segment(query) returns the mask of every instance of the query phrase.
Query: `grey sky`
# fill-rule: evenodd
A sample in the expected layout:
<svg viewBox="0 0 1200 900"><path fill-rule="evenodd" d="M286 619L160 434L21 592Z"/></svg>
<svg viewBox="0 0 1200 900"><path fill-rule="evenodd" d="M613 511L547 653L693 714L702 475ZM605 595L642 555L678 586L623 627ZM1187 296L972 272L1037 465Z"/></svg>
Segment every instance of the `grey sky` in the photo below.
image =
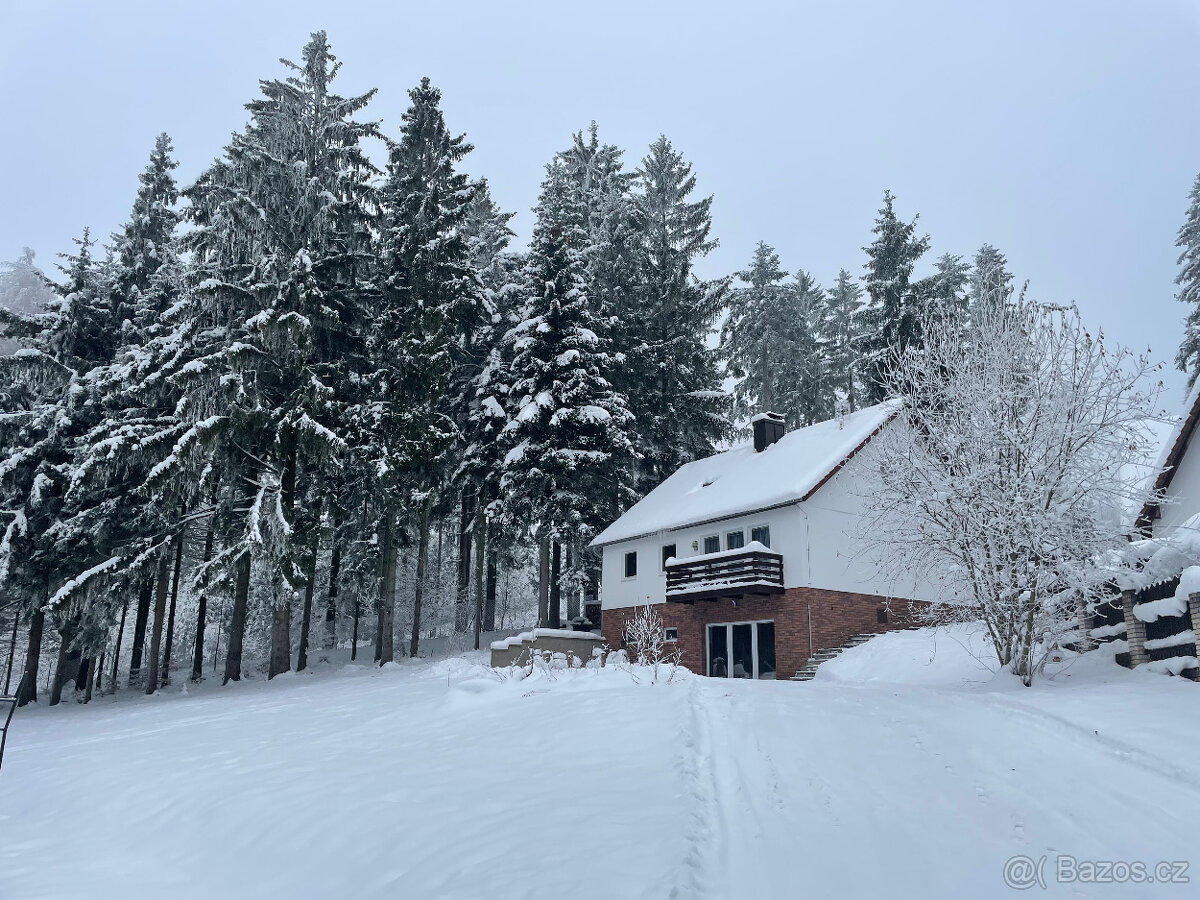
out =
<svg viewBox="0 0 1200 900"><path fill-rule="evenodd" d="M1200 4L1179 2L805 3L537 3L178 2L0 0L0 259L12 259L28 244L47 267L85 224L105 236L125 218L156 132L166 130L175 141L182 182L195 177L246 119L242 104L257 94L257 79L279 75L278 56L297 58L309 32L324 27L343 65L339 92L381 89L369 110L394 135L411 86L427 73L442 90L447 121L476 145L468 169L488 178L524 242L544 162L592 119L634 166L656 134L665 133L695 166L701 192L714 194L714 231L722 245L702 266L707 275L742 268L759 238L777 247L789 272L803 266L828 286L841 266L859 276L871 224L885 187L895 192L901 215L920 213L936 254L971 254L984 241L998 245L1037 298L1079 304L1087 320L1123 342L1172 360L1184 309L1174 298L1175 237L1200 160ZM1169 401L1181 400L1182 377L1168 369Z"/></svg>

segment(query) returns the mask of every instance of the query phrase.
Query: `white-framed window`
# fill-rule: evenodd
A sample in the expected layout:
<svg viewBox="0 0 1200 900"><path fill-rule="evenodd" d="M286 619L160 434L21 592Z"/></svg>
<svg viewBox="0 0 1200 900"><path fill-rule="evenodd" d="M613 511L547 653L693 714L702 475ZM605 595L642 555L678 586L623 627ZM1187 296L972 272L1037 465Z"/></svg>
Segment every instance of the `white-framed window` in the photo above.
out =
<svg viewBox="0 0 1200 900"><path fill-rule="evenodd" d="M662 571L665 571L667 560L677 556L675 543L669 544L663 545L661 549L661 557L660 562Z"/></svg>
<svg viewBox="0 0 1200 900"><path fill-rule="evenodd" d="M637 575L637 551L627 551L624 556L624 578L635 578Z"/></svg>
<svg viewBox="0 0 1200 900"><path fill-rule="evenodd" d="M726 550L733 550L742 548L745 544L745 533L741 528L736 530L732 530L726 533Z"/></svg>
<svg viewBox="0 0 1200 900"><path fill-rule="evenodd" d="M678 642L678 629L674 627L668 627L664 629L665 635L664 640L667 642Z"/></svg>
<svg viewBox="0 0 1200 900"><path fill-rule="evenodd" d="M716 553L720 551L720 539L719 535L711 535L704 538L704 553L707 554Z"/></svg>
<svg viewBox="0 0 1200 900"><path fill-rule="evenodd" d="M753 527L751 531L751 541L760 543L769 548L771 546L770 537L770 528L768 524Z"/></svg>

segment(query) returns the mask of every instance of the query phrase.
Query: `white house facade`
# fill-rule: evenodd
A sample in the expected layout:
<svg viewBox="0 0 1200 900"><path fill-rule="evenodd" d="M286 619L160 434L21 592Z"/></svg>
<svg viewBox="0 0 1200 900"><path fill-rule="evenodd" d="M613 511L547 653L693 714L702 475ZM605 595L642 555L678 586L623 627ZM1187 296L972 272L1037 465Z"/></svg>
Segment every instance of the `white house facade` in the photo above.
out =
<svg viewBox="0 0 1200 900"><path fill-rule="evenodd" d="M625 622L636 606L655 605L689 668L709 675L762 678L789 677L819 650L839 646L855 635L886 630L900 624L911 602L937 600L911 573L882 565L882 549L873 545L864 526L873 438L892 421L900 407L893 401L788 433L774 416L757 417L754 441L682 467L598 536L592 544L603 548L601 605L603 634L612 647L620 642Z"/></svg>

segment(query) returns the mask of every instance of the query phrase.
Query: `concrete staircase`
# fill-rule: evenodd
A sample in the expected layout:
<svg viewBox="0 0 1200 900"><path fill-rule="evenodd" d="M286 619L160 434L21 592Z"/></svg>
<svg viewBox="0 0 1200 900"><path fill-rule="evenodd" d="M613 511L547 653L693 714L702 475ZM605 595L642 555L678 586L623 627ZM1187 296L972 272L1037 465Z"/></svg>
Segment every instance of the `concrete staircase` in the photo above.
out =
<svg viewBox="0 0 1200 900"><path fill-rule="evenodd" d="M824 649L818 649L808 660L805 665L792 676L789 680L802 682L812 680L815 676L817 669L822 663L839 655L846 650L861 645L877 635L871 633L856 634L839 647Z"/></svg>

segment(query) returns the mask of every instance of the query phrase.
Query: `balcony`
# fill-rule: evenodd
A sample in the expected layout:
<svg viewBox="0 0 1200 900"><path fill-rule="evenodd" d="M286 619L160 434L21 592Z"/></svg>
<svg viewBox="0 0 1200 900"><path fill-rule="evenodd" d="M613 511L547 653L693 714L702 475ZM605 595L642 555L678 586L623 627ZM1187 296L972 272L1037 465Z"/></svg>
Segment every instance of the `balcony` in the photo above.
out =
<svg viewBox="0 0 1200 900"><path fill-rule="evenodd" d="M765 596L783 593L784 589L782 555L757 544L747 548L708 554L681 560L671 559L666 563L666 601L692 604L696 600L739 599L745 596Z"/></svg>

